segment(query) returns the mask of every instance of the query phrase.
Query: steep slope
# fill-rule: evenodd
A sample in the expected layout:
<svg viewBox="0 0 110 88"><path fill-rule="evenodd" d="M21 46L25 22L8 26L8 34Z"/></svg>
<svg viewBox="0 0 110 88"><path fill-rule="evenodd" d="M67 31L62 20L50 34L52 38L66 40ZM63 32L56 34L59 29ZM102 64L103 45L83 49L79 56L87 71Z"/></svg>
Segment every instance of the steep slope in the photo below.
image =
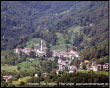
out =
<svg viewBox="0 0 110 88"><path fill-rule="evenodd" d="M2 1L1 5L1 49L12 49L18 46L18 45L23 46L31 37L30 38L31 33L37 32L40 33L40 32L45 30L49 30L50 34L53 33L59 32L63 34L66 34L69 29L69 27L76 26L80 25L81 27L87 25L91 24L89 23L94 23L94 28L91 28L94 30L84 29L84 34L82 35L88 35L85 37L91 37L92 39L90 42L91 45L94 45L92 41L97 42L96 40L100 37L101 33L103 33L103 37L104 36L102 40L99 39L99 42L104 40L107 38L108 29L107 28L107 21L106 23L107 17L107 8L108 2L100 1L102 2L92 1L85 2L71 1L65 1L61 2L53 1L52 2L48 1L38 1L40 2L32 1L34 2L26 1L17 1L13 2L9 1ZM85 46L85 44L81 44L81 42L78 42L78 44L74 41L74 44L78 45L79 48L80 47L84 48ZM82 42L83 42L86 40L84 39ZM76 40L78 39L76 38L75 38Z"/></svg>

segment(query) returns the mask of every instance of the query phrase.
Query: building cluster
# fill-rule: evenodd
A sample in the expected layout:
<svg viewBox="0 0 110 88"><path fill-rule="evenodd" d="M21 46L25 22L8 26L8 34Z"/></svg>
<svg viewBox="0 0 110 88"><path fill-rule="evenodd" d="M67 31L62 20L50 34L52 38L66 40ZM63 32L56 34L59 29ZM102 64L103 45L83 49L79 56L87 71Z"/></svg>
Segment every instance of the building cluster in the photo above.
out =
<svg viewBox="0 0 110 88"><path fill-rule="evenodd" d="M79 67L81 70L82 66L83 63L86 64L86 68L87 70L98 71L108 70L109 68L109 63L99 64L98 65L96 61L92 61L91 65L90 62L87 60L85 60L85 61L80 63L80 67Z"/></svg>
<svg viewBox="0 0 110 88"><path fill-rule="evenodd" d="M41 73L42 78L43 77L46 77L48 75L46 74L48 73L45 72ZM38 77L38 73L37 74L36 72L35 77Z"/></svg>
<svg viewBox="0 0 110 88"><path fill-rule="evenodd" d="M21 54L19 53L24 53L28 55L32 52L35 52L36 54L36 56L46 56L47 47L42 45L44 44L43 43L41 39L41 43L40 47L41 45L40 49L35 49L25 48L21 49L23 48L17 48L13 51L16 53ZM80 58L79 53L80 52L71 50L67 52L67 50L53 50L52 53L53 58L54 57L58 56L56 57L67 57L71 59L72 61L76 56L76 58Z"/></svg>
<svg viewBox="0 0 110 88"><path fill-rule="evenodd" d="M61 71L66 70L70 72L68 73L76 72L77 71L77 67L73 65L70 65L71 61L70 60L66 60L66 61L61 59L61 58L58 59L58 63L59 69L56 71Z"/></svg>
<svg viewBox="0 0 110 88"><path fill-rule="evenodd" d="M24 53L28 55L32 52L35 52L36 54L36 56L46 56L46 50L47 48L43 46L42 39L41 41L41 48L40 49L36 49L24 48L25 49L20 48L16 48L14 52L20 54L20 53Z"/></svg>
<svg viewBox="0 0 110 88"><path fill-rule="evenodd" d="M103 65L101 64L97 64L97 62L96 61L92 61L91 65L90 62L91 61L85 60L83 61L85 62L80 62L80 65L77 67L73 65L70 65L71 61L72 60L62 60L60 57L58 60L58 68L59 66L58 70L56 70L57 75L59 71L64 71L65 70L69 72L70 73L75 72L79 70L85 70L98 71L103 71L107 70L105 71L109 70L109 63L104 63ZM85 65L85 69L81 66L83 66L84 63Z"/></svg>
<svg viewBox="0 0 110 88"><path fill-rule="evenodd" d="M74 51L72 50L68 52L65 50L53 50L53 57L57 56L58 57L66 57L71 59L72 61L76 56L76 58L80 58L78 51Z"/></svg>
<svg viewBox="0 0 110 88"><path fill-rule="evenodd" d="M70 72L68 73L74 72L78 70L84 69L83 66L84 63L86 65L85 69L88 70L98 71L107 70L110 68L108 66L110 65L108 63L102 64L104 65L100 64L97 64L96 61L92 61L92 62L91 64L88 60L84 60L84 62L80 62L80 66L79 64L78 69L76 66L72 65L70 65L71 61L75 58L80 59L79 53L80 52L71 50L67 52L66 50L55 50L51 51L54 52L52 54L53 58L57 56L58 58L59 56L58 63L58 68L59 66L58 71L68 70ZM15 53L24 53L28 55L31 53L29 52L35 52L36 54L36 56L46 56L46 53L47 47L45 47L44 48L43 43L41 39L41 45L40 49L36 49L24 48L25 49L17 48L15 49ZM64 57L69 58L68 60L64 60L60 58Z"/></svg>
<svg viewBox="0 0 110 88"><path fill-rule="evenodd" d="M70 65L71 61L75 58L80 59L80 57L78 51L75 51L71 50L67 52L66 50L60 50L62 51L58 50L60 51L55 51L54 49L53 54L54 57L57 56L59 57L58 62L58 69L56 73L58 74L59 71L67 70L69 73L75 72L79 69L75 66L73 65ZM64 60L60 58L65 57L70 59L68 59Z"/></svg>

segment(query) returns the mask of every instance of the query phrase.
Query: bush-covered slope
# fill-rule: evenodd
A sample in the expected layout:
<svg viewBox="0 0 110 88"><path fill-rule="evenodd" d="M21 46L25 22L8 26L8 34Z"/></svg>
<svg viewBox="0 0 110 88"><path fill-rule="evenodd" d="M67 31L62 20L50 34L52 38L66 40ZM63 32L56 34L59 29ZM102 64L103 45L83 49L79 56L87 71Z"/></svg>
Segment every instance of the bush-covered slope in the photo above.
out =
<svg viewBox="0 0 110 88"><path fill-rule="evenodd" d="M11 49L18 47L24 47L27 41L31 40L31 38L40 38L44 39L47 43L51 45L58 46L59 38L58 38L56 33L60 32L63 36L62 38L66 36L65 41L71 40L69 42L74 46L78 47L78 50L82 50L81 53L83 59L88 59L105 57L108 56L108 6L108 2L106 1L87 1L89 2L67 1L60 2L54 1L50 2L46 1L41 1L37 2L33 1L34 2L26 1L14 1L16 2L10 1L2 1L1 4L1 48L2 50ZM76 28L79 27L78 29Z"/></svg>

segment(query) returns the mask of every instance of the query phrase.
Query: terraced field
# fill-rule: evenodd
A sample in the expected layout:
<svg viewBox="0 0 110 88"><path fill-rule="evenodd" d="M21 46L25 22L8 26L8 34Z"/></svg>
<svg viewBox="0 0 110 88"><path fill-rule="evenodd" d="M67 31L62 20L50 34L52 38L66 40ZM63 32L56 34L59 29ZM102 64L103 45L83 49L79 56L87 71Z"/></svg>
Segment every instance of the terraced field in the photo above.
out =
<svg viewBox="0 0 110 88"><path fill-rule="evenodd" d="M8 72L12 72L17 71L17 66L7 65L1 65L1 69L3 72L3 70Z"/></svg>

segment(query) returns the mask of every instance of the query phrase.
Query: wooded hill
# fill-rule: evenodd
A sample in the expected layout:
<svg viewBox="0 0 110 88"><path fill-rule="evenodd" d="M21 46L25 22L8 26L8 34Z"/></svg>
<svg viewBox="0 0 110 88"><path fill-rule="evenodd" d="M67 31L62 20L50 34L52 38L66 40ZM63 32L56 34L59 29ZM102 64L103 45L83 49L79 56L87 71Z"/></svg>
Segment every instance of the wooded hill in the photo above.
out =
<svg viewBox="0 0 110 88"><path fill-rule="evenodd" d="M108 30L109 32L108 25L108 2L106 1L82 1L84 2L78 1L63 1L59 2L55 1L50 2L48 1L41 1L37 2L33 1L34 2L26 1L13 1L15 2L9 1L2 1L1 4L1 48L2 50L13 49L17 47L24 47L27 41L31 40L33 38L41 38L45 40L48 44L57 45L58 38L57 37L56 33L60 33L67 38L67 43L71 43L74 46L78 47L78 50L82 50L81 54L83 58L81 59L90 59L95 58L95 59L104 57L107 61L108 51ZM79 32L77 33L75 27L79 26ZM92 24L91 28L90 24ZM87 27L84 26L89 26Z"/></svg>

